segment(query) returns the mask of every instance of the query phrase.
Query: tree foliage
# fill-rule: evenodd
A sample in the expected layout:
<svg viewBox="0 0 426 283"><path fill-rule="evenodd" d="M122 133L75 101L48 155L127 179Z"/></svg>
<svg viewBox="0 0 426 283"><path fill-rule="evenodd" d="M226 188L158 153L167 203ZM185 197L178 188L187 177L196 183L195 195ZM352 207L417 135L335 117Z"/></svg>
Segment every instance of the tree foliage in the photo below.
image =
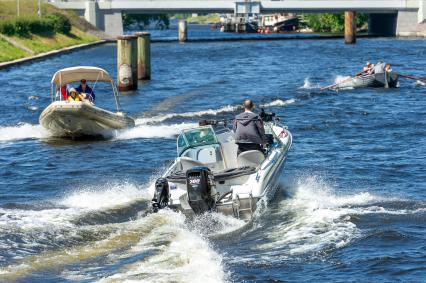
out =
<svg viewBox="0 0 426 283"><path fill-rule="evenodd" d="M141 29L145 28L153 22L155 22L156 27L163 29L169 28L170 23L169 16L166 14L127 14L123 13L123 24L125 27L129 27L131 25L138 25Z"/></svg>
<svg viewBox="0 0 426 283"><path fill-rule="evenodd" d="M342 32L344 29L344 14L336 14L325 13L321 14L302 14L303 21L307 24L306 25L315 31L320 32ZM368 15L363 13L356 13L356 24L358 28L366 24L368 20Z"/></svg>
<svg viewBox="0 0 426 283"><path fill-rule="evenodd" d="M57 13L49 14L42 18L32 17L23 17L17 18L13 20L5 20L0 22L0 33L11 36L15 35L20 36L26 36L30 34L30 33L44 35L50 35L54 33L59 33L68 34L71 30L71 24L69 19L65 16L61 14Z"/></svg>

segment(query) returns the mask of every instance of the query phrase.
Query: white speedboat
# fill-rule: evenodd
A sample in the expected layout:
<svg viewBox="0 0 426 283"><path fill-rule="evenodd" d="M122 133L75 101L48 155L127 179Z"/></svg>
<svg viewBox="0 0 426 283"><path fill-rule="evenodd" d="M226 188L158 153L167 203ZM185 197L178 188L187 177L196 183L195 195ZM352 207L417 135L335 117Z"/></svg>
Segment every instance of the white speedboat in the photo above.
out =
<svg viewBox="0 0 426 283"><path fill-rule="evenodd" d="M260 200L266 200L274 195L289 151L292 144L292 136L285 126L278 124L271 114L264 115L265 129L268 139L268 144L263 152L257 150L245 151L237 156L237 146L234 140L234 133L225 126L215 123L191 129L183 130L177 139L177 157L173 163L157 181L152 189L154 193L152 204L154 211L167 207L173 208L191 214L199 214L209 211L214 211L246 220L250 220L258 205Z"/></svg>
<svg viewBox="0 0 426 283"><path fill-rule="evenodd" d="M52 87L52 102L41 114L39 120L40 124L49 131L52 135L60 137L69 137L76 138L86 136L110 136L114 130L132 127L135 125L135 121L120 110L118 98L118 92L113 80L105 70L95 67L80 66L63 69L55 73L51 81ZM112 88L112 94L114 95L116 112L109 111L96 106L88 100L82 101L67 101L65 92L61 94L61 89L67 84L80 82L83 78L84 80L94 82L93 90L98 82L102 82L109 83Z"/></svg>

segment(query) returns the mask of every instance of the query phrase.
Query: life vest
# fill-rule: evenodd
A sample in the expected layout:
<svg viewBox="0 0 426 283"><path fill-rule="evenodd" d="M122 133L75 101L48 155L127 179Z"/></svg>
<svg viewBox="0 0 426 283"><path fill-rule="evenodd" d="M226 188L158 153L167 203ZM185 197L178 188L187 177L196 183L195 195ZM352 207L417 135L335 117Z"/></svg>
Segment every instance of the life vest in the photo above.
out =
<svg viewBox="0 0 426 283"><path fill-rule="evenodd" d="M81 101L80 97L77 95L76 95L74 99L71 95L68 97L68 101Z"/></svg>

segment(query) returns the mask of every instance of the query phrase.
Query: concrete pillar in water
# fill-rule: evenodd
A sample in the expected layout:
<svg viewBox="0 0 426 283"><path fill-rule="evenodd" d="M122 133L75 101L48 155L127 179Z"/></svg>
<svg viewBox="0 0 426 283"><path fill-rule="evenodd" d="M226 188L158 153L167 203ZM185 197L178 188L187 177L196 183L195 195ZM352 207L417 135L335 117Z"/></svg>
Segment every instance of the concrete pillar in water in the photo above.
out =
<svg viewBox="0 0 426 283"><path fill-rule="evenodd" d="M187 22L184 20L180 20L178 26L179 38L179 42L185 42L187 39Z"/></svg>
<svg viewBox="0 0 426 283"><path fill-rule="evenodd" d="M137 42L137 50L138 48L137 55L138 74L137 78L140 80L150 79L151 75L151 71L150 48L150 33L146 32L140 32L135 34L138 37Z"/></svg>
<svg viewBox="0 0 426 283"><path fill-rule="evenodd" d="M130 36L121 36L117 38L117 87L119 91L124 91L133 90L137 89L137 77L138 73L137 68L137 36Z"/></svg>
<svg viewBox="0 0 426 283"><path fill-rule="evenodd" d="M353 11L346 11L345 14L345 43L348 44L352 44L356 43L356 29L355 16L355 12Z"/></svg>

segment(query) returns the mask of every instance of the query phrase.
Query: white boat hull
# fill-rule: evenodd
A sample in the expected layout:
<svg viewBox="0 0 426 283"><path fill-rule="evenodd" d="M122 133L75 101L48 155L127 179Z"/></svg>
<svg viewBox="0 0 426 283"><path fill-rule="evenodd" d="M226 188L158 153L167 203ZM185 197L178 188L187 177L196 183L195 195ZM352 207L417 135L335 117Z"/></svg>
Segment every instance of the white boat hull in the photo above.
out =
<svg viewBox="0 0 426 283"><path fill-rule="evenodd" d="M57 101L50 104L41 114L39 120L40 124L50 132L53 136L62 137L105 136L103 137L111 135L114 130L132 127L135 125L134 120L130 117L122 113L114 113L100 108L93 105L89 102L79 102Z"/></svg>
<svg viewBox="0 0 426 283"><path fill-rule="evenodd" d="M214 172L215 190L218 196L228 195L216 202L216 208L217 212L233 216L240 219L248 220L252 218L254 213L258 207L260 199L266 201L272 197L279 185L280 177L284 168L285 163L287 156L292 144L292 136L290 132L281 126L274 125L270 127L278 141L271 148L264 161L258 166L252 170L242 174L226 175L227 170L218 171ZM170 196L169 207L191 214L192 210L188 203L187 180L181 175L176 177L173 173L178 166L179 157L175 161L161 177L169 179L170 189ZM231 170L240 170L238 168L230 169ZM230 142L233 143L233 136Z"/></svg>
<svg viewBox="0 0 426 283"><path fill-rule="evenodd" d="M378 73L380 74L375 74L362 76L358 77L354 77L346 81L339 83L335 86L335 89L360 88L371 87L384 87L387 85L391 88L395 88L399 86L398 83L398 75L395 73L386 74L384 73Z"/></svg>

